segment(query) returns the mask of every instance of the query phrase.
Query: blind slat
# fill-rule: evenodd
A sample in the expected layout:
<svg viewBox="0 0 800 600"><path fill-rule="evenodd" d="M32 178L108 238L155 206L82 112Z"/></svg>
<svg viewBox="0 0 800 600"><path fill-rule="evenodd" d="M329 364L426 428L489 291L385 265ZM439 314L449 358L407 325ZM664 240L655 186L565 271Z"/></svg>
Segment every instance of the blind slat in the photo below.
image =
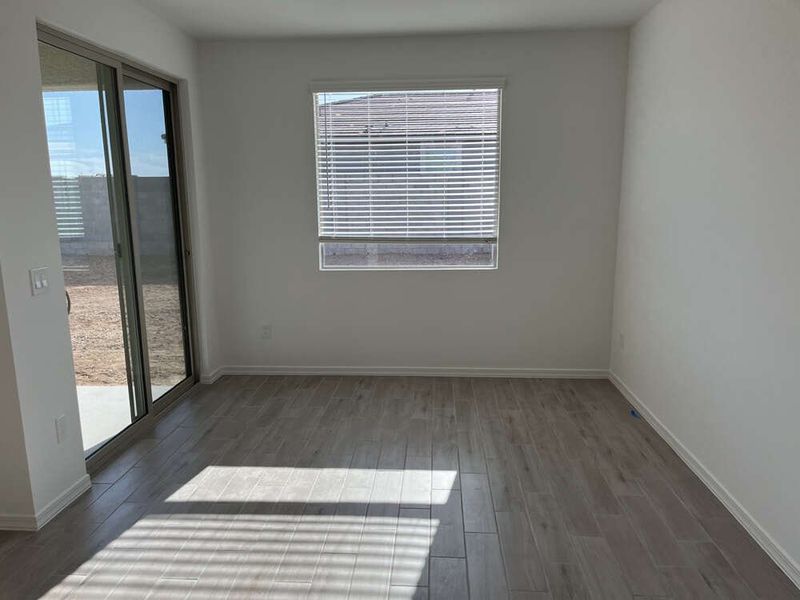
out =
<svg viewBox="0 0 800 600"><path fill-rule="evenodd" d="M370 92L318 92L314 94L315 108L319 237L326 240L349 239L459 239L480 241L497 238L498 220L499 137L499 89L474 89L470 90L433 90Z"/></svg>

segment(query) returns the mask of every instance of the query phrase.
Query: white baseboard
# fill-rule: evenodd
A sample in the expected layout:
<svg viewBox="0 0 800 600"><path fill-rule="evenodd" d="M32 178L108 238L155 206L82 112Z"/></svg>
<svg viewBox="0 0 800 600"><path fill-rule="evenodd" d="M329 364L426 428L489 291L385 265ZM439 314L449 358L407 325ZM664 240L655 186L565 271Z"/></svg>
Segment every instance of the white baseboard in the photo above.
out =
<svg viewBox="0 0 800 600"><path fill-rule="evenodd" d="M91 488L91 480L89 474L84 474L81 478L42 509L36 513L36 525L38 529L45 525L82 494Z"/></svg>
<svg viewBox="0 0 800 600"><path fill-rule="evenodd" d="M683 461L701 480L705 485L719 500L796 586L800 588L800 564L788 554L785 550L736 499L713 474L667 427L632 391L613 371L609 371L609 379L630 403L679 456Z"/></svg>
<svg viewBox="0 0 800 600"><path fill-rule="evenodd" d="M4 514L0 516L0 531L5 530L35 531L37 528L35 515L11 514Z"/></svg>
<svg viewBox="0 0 800 600"><path fill-rule="evenodd" d="M223 375L222 368L217 368L207 373L201 373L199 379L200 383L207 385L212 384L215 382Z"/></svg>
<svg viewBox="0 0 800 600"><path fill-rule="evenodd" d="M0 515L0 530L17 530L34 531L39 530L76 499L91 487L90 475L86 474L34 515Z"/></svg>
<svg viewBox="0 0 800 600"><path fill-rule="evenodd" d="M291 366L232 365L220 367L201 377L201 383L207 384L212 383L224 375L343 375L366 376L399 376L472 377L531 378L572 379L606 379L609 372L605 369L556 369L485 367L399 367L377 366Z"/></svg>

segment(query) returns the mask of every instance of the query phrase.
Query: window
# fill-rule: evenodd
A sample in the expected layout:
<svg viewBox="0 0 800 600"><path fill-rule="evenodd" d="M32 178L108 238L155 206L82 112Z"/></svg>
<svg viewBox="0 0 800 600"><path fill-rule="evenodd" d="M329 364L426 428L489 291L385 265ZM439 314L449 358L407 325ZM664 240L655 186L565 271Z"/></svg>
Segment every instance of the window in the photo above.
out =
<svg viewBox="0 0 800 600"><path fill-rule="evenodd" d="M492 269L497 267L501 86L479 88L358 91L321 90L314 92L319 246L321 269Z"/></svg>

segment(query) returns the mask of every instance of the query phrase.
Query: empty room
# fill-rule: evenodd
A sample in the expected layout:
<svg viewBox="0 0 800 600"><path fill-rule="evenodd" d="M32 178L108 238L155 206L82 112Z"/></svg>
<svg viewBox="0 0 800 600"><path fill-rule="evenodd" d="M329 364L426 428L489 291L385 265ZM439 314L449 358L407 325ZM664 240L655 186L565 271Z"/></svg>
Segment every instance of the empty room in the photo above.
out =
<svg viewBox="0 0 800 600"><path fill-rule="evenodd" d="M800 600L800 0L1 0L0 5L0 600L62 599Z"/></svg>

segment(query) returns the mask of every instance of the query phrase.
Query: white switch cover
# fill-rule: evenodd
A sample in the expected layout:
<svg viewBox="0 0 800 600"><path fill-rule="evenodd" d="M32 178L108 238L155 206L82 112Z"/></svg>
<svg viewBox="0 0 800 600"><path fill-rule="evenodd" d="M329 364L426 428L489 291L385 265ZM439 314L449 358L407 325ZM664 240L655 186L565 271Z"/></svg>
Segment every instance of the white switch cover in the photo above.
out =
<svg viewBox="0 0 800 600"><path fill-rule="evenodd" d="M30 280L32 295L35 296L42 294L48 291L49 287L48 276L48 267L42 267L38 268L30 269Z"/></svg>

